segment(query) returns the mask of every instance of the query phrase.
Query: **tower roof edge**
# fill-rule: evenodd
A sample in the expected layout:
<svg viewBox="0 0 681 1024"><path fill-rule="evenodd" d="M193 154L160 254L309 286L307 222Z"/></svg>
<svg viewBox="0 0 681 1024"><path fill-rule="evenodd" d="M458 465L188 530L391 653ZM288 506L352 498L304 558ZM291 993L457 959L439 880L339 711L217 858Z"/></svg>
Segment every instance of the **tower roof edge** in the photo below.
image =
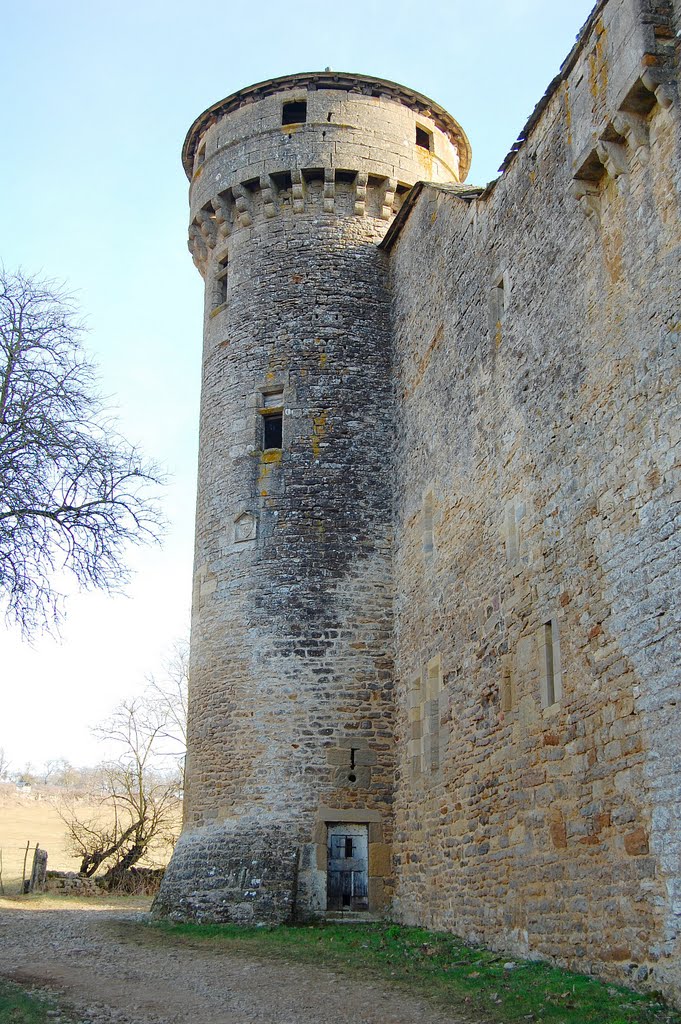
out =
<svg viewBox="0 0 681 1024"><path fill-rule="evenodd" d="M218 118L235 110L244 105L279 92L296 89L334 89L374 96L386 96L430 118L451 140L459 151L461 181L466 179L472 156L470 143L460 124L439 104L422 94L392 81L365 75L331 71L299 73L266 80L236 91L208 108L194 121L187 134L182 149L182 161L188 180L192 178L195 151L201 136Z"/></svg>

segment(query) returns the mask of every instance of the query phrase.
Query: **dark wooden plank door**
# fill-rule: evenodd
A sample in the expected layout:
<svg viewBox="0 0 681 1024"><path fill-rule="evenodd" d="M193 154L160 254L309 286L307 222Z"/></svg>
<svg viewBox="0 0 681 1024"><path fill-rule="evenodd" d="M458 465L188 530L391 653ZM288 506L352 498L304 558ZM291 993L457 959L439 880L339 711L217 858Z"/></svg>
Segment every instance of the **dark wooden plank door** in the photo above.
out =
<svg viewBox="0 0 681 1024"><path fill-rule="evenodd" d="M329 826L328 841L327 908L331 910L368 910L368 838L366 825L350 825L338 824Z"/></svg>

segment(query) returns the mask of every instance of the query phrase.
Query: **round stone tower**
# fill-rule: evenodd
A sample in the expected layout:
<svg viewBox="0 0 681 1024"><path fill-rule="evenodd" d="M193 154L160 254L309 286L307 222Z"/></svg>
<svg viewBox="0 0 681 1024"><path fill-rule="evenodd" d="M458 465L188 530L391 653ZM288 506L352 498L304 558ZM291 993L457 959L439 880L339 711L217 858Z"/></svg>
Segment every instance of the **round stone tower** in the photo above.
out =
<svg viewBox="0 0 681 1024"><path fill-rule="evenodd" d="M386 254L377 247L410 187L418 180L462 181L469 165L470 145L455 119L427 98L388 81L325 71L277 78L235 93L203 113L189 130L182 157L191 185L190 251L205 281L204 343L184 827L156 905L160 913L211 920L274 922L338 912L381 912L391 895L390 849L393 758L391 531L391 456L395 432Z"/></svg>

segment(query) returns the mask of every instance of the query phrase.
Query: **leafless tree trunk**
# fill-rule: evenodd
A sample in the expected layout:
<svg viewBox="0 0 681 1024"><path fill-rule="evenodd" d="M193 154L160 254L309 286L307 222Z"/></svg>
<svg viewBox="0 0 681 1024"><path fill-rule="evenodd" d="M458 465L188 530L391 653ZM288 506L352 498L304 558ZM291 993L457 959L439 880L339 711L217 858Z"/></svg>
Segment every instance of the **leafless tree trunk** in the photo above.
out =
<svg viewBox="0 0 681 1024"><path fill-rule="evenodd" d="M111 882L146 856L159 844L166 845L174 840L179 814L179 794L180 782L177 771L168 767L168 755L163 750L163 741L166 734L166 720L158 704L143 697L121 702L108 722L97 731L109 741L118 741L121 751L120 759L102 766L105 792L101 800L102 814L100 819L81 820L74 806L62 812L72 851L81 857L80 873L91 876L104 866L104 878Z"/></svg>

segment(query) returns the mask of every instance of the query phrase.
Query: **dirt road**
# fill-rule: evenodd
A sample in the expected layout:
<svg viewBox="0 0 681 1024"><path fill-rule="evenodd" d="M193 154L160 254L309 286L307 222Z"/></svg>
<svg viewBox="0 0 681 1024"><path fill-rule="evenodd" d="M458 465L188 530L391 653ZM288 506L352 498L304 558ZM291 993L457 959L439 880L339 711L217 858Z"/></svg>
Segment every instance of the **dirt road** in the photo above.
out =
<svg viewBox="0 0 681 1024"><path fill-rule="evenodd" d="M49 987L63 995L66 1002L76 1010L80 1024L472 1024L440 1013L431 1004L376 982L352 981L326 968L286 962L280 959L258 960L212 948L199 948L158 940L140 943L138 923L145 921L147 915L136 911L89 908L48 910L2 901L0 908L0 975L23 983Z"/></svg>

